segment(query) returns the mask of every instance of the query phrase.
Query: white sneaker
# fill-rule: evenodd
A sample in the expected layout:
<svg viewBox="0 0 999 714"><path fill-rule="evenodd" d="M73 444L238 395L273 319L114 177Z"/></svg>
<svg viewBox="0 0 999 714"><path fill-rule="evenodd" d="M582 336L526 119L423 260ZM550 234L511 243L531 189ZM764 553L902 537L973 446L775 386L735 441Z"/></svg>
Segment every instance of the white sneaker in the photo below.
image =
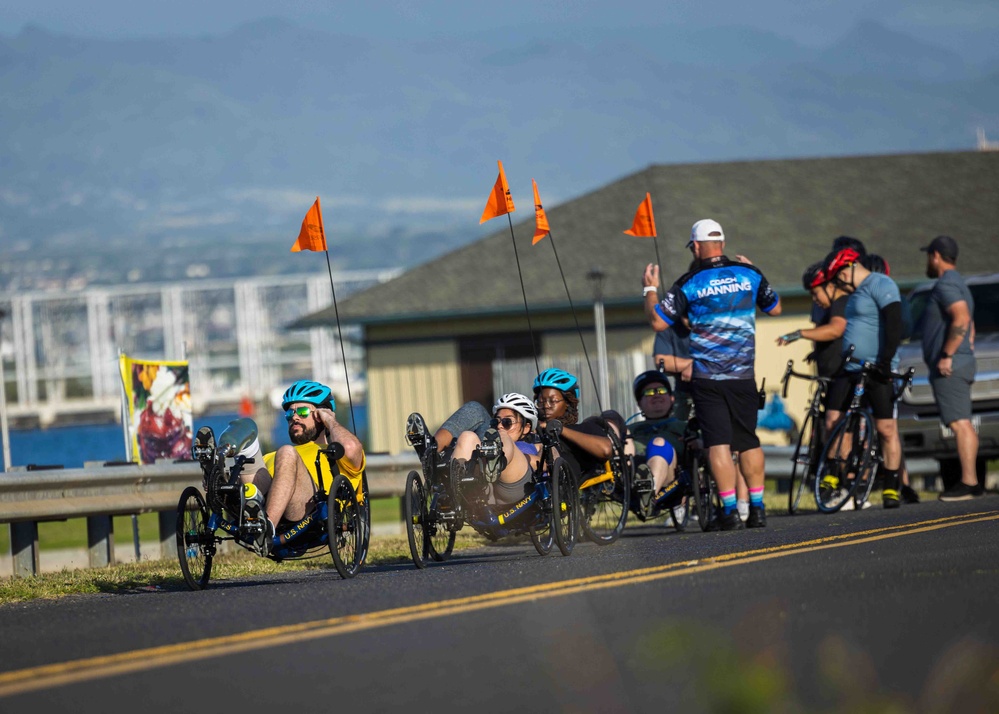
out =
<svg viewBox="0 0 999 714"><path fill-rule="evenodd" d="M742 521L746 521L748 517L749 513L749 501L739 500L737 503L737 510Z"/></svg>

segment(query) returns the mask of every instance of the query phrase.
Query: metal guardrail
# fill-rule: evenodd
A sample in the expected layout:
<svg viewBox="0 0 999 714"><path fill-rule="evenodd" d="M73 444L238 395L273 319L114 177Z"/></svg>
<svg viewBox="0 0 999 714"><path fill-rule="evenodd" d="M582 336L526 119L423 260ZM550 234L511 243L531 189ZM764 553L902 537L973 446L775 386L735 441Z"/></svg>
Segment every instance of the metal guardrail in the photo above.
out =
<svg viewBox="0 0 999 714"><path fill-rule="evenodd" d="M87 518L89 563L91 567L103 567L114 563L112 516L158 512L161 550L166 558L175 551L176 511L181 492L188 486L202 485L202 473L197 463L186 461L150 465L89 463L80 469L13 470L0 474L0 523L10 523L12 564L15 576L31 575L39 573L38 522L79 518ZM397 455L369 454L365 462L370 495L375 498L400 497L404 494L406 474L421 467L414 453Z"/></svg>
<svg viewBox="0 0 999 714"><path fill-rule="evenodd" d="M202 484L201 468L194 462L159 463L152 465L87 463L82 469L14 470L0 474L0 523L10 523L12 564L15 576L39 573L38 522L87 517L89 562L91 567L103 567L114 563L112 516L155 512L159 514L160 545L163 557L171 557L175 550L177 502L184 487ZM398 455L368 454L366 470L370 494L373 498L400 497L404 494L406 474L421 465L413 452ZM781 480L790 477L793 447L764 446L767 478ZM937 474L938 463L930 458L908 461L909 473L914 476Z"/></svg>

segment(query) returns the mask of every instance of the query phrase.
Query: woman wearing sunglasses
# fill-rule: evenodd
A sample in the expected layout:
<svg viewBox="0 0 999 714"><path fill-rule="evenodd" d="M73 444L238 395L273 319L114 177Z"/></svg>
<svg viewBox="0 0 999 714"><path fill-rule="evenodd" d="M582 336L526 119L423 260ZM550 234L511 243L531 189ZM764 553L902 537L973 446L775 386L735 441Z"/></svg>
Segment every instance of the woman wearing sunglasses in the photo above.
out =
<svg viewBox="0 0 999 714"><path fill-rule="evenodd" d="M360 492L365 460L363 448L357 437L336 420L334 399L330 388L317 382L304 380L293 383L282 396L282 407L288 426L288 432L292 445L281 446L277 451L265 454L256 471L245 469L241 477L244 483L253 483L264 496L267 526L262 542L257 543L262 555L266 555L271 543L271 539L282 520L297 522L303 519L311 507L312 498L319 485L319 479L315 470L318 451L332 442L339 442L344 448L344 456L337 462L339 471L349 479L356 492ZM327 489L332 485L333 478L326 460L322 459L323 478ZM255 447L259 455L259 444Z"/></svg>
<svg viewBox="0 0 999 714"><path fill-rule="evenodd" d="M508 506L524 498L526 488L539 461L539 450L531 437L538 424L538 412L530 398L518 393L509 393L501 396L492 407L492 424L481 437L474 431L464 431L457 436L452 454L450 472L452 479L460 482L470 470L476 477L480 466L482 481L477 480L482 488L484 500L491 505ZM477 464L472 460L477 449L484 458Z"/></svg>

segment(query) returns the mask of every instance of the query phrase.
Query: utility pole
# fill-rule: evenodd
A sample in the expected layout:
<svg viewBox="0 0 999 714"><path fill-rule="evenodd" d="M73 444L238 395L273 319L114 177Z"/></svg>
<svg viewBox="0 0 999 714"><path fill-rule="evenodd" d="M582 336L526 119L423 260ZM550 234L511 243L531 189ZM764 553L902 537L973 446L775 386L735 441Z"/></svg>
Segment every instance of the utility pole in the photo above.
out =
<svg viewBox="0 0 999 714"><path fill-rule="evenodd" d="M594 324L596 336L598 369L598 386L600 402L604 409L610 409L608 366L608 361L603 300L602 299L602 283L605 276L601 270L595 267L589 271L586 277L594 283Z"/></svg>

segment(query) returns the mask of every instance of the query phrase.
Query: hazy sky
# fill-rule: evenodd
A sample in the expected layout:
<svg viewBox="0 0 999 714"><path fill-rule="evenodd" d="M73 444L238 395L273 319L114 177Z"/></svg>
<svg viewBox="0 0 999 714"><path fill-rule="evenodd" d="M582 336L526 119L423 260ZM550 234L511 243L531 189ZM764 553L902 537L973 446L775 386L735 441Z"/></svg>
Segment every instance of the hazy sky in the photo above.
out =
<svg viewBox="0 0 999 714"><path fill-rule="evenodd" d="M748 25L791 37L805 45L827 45L861 19L873 19L895 30L954 49L975 61L998 54L995 39L999 34L999 0L760 0L634 0L622 4L603 0L504 0L500 3L463 0L282 0L172 0L168 3L127 0L4 0L0 5L0 35L13 36L31 22L53 31L95 37L222 34L247 21L279 15L296 23L354 35L414 38L484 34L528 25L561 37L573 28L728 25Z"/></svg>

